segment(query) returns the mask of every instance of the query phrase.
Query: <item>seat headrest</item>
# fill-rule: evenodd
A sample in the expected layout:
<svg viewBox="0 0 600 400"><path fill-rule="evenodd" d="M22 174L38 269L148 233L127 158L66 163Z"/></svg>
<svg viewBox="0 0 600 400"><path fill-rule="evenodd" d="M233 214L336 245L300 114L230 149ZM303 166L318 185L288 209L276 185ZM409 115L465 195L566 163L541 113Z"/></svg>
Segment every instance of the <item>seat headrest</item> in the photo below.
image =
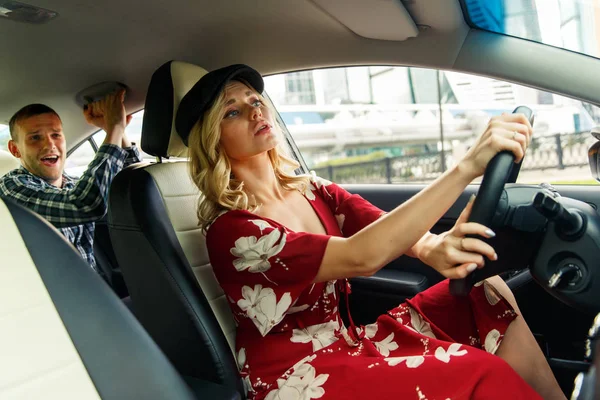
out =
<svg viewBox="0 0 600 400"><path fill-rule="evenodd" d="M156 70L151 79L146 98L141 139L141 146L144 152L159 157L187 157L187 148L178 134L175 127L175 118L181 99L207 71L199 66L179 61L169 61Z"/></svg>
<svg viewBox="0 0 600 400"><path fill-rule="evenodd" d="M12 170L20 167L20 161L11 154L4 150L0 150L0 177L4 175Z"/></svg>

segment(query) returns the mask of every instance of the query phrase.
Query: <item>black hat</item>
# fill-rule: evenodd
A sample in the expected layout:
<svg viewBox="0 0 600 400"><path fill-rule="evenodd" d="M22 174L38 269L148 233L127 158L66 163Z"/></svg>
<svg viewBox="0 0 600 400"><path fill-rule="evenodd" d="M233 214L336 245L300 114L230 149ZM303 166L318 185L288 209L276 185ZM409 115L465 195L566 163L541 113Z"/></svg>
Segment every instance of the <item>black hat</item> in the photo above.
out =
<svg viewBox="0 0 600 400"><path fill-rule="evenodd" d="M176 116L175 125L177 132L187 146L190 132L193 126L202 118L204 114L213 104L216 98L228 82L232 80L240 80L246 82L259 93L262 93L264 89L264 83L261 75L255 69L243 64L236 64L214 70L204 75L189 91L180 102Z"/></svg>

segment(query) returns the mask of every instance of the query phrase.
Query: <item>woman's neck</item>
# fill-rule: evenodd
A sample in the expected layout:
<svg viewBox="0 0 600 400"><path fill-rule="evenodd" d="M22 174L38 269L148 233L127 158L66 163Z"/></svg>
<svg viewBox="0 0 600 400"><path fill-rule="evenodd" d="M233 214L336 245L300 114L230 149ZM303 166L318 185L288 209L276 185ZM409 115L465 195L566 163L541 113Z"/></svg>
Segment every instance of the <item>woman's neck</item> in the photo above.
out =
<svg viewBox="0 0 600 400"><path fill-rule="evenodd" d="M232 162L232 171L236 180L244 182L244 190L251 198L251 203L256 202L257 205L279 201L284 199L284 190L279 183L276 177L274 169L267 153L262 154L242 162Z"/></svg>

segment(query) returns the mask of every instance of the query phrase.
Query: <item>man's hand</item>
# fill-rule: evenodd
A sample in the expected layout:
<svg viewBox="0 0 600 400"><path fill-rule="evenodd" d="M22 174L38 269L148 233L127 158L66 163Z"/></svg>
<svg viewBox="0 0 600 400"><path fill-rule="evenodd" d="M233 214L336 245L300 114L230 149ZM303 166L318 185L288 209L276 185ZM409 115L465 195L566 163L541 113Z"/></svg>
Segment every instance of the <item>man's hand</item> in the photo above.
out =
<svg viewBox="0 0 600 400"><path fill-rule="evenodd" d="M87 105L84 109L84 116L87 122L103 130L107 133L104 143L108 143L118 145L122 145L125 129L131 120L132 116L126 114L124 103L125 90L123 89L117 92L109 94L103 99Z"/></svg>
<svg viewBox="0 0 600 400"><path fill-rule="evenodd" d="M418 257L421 261L435 269L447 278L454 279L464 278L476 269L484 266L484 256L492 260L498 259L495 251L490 245L479 239L465 236L477 235L488 238L495 236L494 232L483 225L472 222L467 222L474 202L474 196L462 212L452 229L439 235L430 235L421 245Z"/></svg>

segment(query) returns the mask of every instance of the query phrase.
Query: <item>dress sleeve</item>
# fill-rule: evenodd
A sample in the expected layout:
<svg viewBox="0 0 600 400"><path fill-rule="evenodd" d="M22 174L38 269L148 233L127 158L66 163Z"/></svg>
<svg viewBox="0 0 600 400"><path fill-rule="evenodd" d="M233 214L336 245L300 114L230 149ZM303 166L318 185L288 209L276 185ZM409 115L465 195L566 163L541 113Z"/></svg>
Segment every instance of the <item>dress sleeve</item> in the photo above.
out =
<svg viewBox="0 0 600 400"><path fill-rule="evenodd" d="M216 219L207 232L207 245L209 258L217 279L228 297L234 314L251 320L263 337L274 327L282 321L290 307L297 301L302 292L311 285L319 269L328 241L330 236L299 232L293 232L273 222L244 211L230 211Z"/></svg>
<svg viewBox="0 0 600 400"><path fill-rule="evenodd" d="M314 190L320 191L321 195L336 218L341 231L345 237L350 237L382 216L385 212L372 204L359 195L350 193L336 184L312 175L311 179Z"/></svg>

